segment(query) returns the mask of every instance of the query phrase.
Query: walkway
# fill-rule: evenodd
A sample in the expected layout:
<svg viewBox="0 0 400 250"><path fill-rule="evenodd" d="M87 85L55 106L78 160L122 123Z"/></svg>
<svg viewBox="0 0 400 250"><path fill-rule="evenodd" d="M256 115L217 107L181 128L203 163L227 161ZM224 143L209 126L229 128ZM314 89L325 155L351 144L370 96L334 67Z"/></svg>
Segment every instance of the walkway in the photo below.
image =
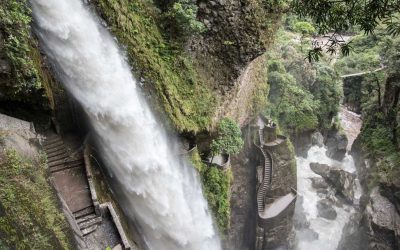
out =
<svg viewBox="0 0 400 250"><path fill-rule="evenodd" d="M359 76L360 76L371 73L378 72L386 68L386 66L382 66L381 68L376 69L372 71L368 71L356 73L344 75L339 76L342 78L354 77Z"/></svg>
<svg viewBox="0 0 400 250"><path fill-rule="evenodd" d="M273 166L273 162L271 154L266 150L265 151L264 146L273 146L278 145L286 140L286 137L280 136L275 140L271 142L265 143L263 139L263 130L267 125L260 116L257 119L259 143L261 145L254 143L256 147L260 150L264 158L264 174L262 182L257 192L257 205L259 218L264 220L269 219L276 217L286 210L296 199L297 193L292 188L292 192L280 197L276 198L273 202L269 204L265 204L265 198L267 193L271 186L272 180Z"/></svg>
<svg viewBox="0 0 400 250"><path fill-rule="evenodd" d="M69 209L72 213L84 237L96 230L98 224L102 222L101 216L95 213L95 209L93 204L85 170L83 155L81 152L75 156L68 152L66 147L61 137L55 134L51 133L47 137L44 143L44 148L48 158L48 164L52 177L54 181L55 187L65 201Z"/></svg>
<svg viewBox="0 0 400 250"><path fill-rule="evenodd" d="M296 198L296 194L292 192L291 192L274 200L274 202L266 205L264 209L260 214L261 219L270 219L276 217L282 213Z"/></svg>
<svg viewBox="0 0 400 250"><path fill-rule="evenodd" d="M265 197L267 192L270 187L272 180L271 176L273 164L271 155L267 152L263 150L263 130L261 129L260 128L258 132L259 136L260 146L256 145L260 150L263 155L264 159L264 174L262 182L258 190L257 191L257 204L259 216L264 210L265 202Z"/></svg>

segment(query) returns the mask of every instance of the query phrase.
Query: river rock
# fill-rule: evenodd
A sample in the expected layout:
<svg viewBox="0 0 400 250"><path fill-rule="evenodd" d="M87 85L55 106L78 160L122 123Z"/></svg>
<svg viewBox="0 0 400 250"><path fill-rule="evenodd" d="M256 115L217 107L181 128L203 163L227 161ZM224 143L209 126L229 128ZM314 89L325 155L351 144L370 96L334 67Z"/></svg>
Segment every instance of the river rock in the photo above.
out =
<svg viewBox="0 0 400 250"><path fill-rule="evenodd" d="M336 189L336 191L343 195L343 197L347 202L352 203L353 203L354 197L355 175L353 174L338 168L331 168L329 171L327 178L328 182Z"/></svg>
<svg viewBox="0 0 400 250"><path fill-rule="evenodd" d="M381 195L378 187L375 187L370 194L370 198L369 202L366 207L364 214L369 232L371 242L369 248L377 246L382 248L377 249L395 249L400 243L400 217L398 212L394 204L390 202L387 198Z"/></svg>
<svg viewBox="0 0 400 250"><path fill-rule="evenodd" d="M317 206L318 212L318 216L330 220L335 220L337 216L337 213L333 207L333 206L332 202L327 199L323 199L323 200L318 201Z"/></svg>
<svg viewBox="0 0 400 250"><path fill-rule="evenodd" d="M339 161L343 160L344 157L346 153L347 149L348 140L345 134L335 130L336 131L330 131L328 134L325 144L327 148L327 150L326 155L331 158Z"/></svg>
<svg viewBox="0 0 400 250"><path fill-rule="evenodd" d="M323 178L317 177L314 177L310 178L310 179L312 183L312 187L315 189L327 189L328 187L328 185Z"/></svg>
<svg viewBox="0 0 400 250"><path fill-rule="evenodd" d="M324 145L324 139L321 133L317 131L318 132L314 132L311 136L311 141L312 145L316 145L320 147L323 147Z"/></svg>
<svg viewBox="0 0 400 250"><path fill-rule="evenodd" d="M310 167L313 172L319 175L320 175L325 178L327 177L330 169L330 167L329 165L316 163L312 162L314 163L310 163Z"/></svg>

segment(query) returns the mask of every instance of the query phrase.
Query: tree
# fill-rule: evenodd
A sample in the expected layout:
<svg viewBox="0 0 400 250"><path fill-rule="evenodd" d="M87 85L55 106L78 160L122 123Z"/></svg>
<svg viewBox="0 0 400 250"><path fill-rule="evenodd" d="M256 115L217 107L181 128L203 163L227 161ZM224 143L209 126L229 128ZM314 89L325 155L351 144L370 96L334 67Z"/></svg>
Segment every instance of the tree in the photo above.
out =
<svg viewBox="0 0 400 250"><path fill-rule="evenodd" d="M357 26L367 34L373 33L380 23L386 24L386 34L397 36L400 32L400 20L398 15L400 8L400 0L295 0L292 2L295 13L304 18L310 17L317 27L320 34L325 34L332 32L328 40L325 44L314 43L314 48L309 51L308 58L311 61L318 61L324 48L328 53L334 53L339 49L344 55L348 55L351 48L350 44L344 41L340 34L347 31L353 27Z"/></svg>
<svg viewBox="0 0 400 250"><path fill-rule="evenodd" d="M242 134L240 128L238 124L232 120L228 118L224 118L218 123L217 130L217 137L212 141L211 146L211 151L213 157L218 154L224 153L229 154L235 154L239 152L243 146L244 143L242 138Z"/></svg>
<svg viewBox="0 0 400 250"><path fill-rule="evenodd" d="M305 38L311 36L315 34L316 30L312 24L308 22L300 21L301 22L296 22L294 25L294 31L302 34L301 39L301 50L303 50L303 46L304 40Z"/></svg>

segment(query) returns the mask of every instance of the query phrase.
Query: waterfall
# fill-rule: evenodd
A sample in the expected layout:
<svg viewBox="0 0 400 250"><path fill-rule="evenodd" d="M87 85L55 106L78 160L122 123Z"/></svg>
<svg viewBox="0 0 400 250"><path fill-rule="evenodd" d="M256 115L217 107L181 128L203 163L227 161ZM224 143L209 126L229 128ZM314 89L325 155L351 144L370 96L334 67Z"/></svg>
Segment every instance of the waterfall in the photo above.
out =
<svg viewBox="0 0 400 250"><path fill-rule="evenodd" d="M41 45L56 71L60 80L68 91L82 106L88 117L102 157L115 185L113 190L127 218L138 223L146 243L150 249L221 249L220 241L213 227L212 219L202 192L198 175L191 165L178 157L161 126L157 121L142 96L129 67L115 40L105 28L101 26L97 17L79 0L31 0L36 32L39 38Z"/></svg>

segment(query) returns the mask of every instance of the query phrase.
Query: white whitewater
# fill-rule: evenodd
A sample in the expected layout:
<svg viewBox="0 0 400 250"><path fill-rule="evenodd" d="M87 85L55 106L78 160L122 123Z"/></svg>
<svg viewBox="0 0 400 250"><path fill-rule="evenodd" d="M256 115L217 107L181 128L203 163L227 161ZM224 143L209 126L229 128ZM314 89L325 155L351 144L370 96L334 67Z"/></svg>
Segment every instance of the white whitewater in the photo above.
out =
<svg viewBox="0 0 400 250"><path fill-rule="evenodd" d="M336 220L328 220L318 216L317 202L327 197L325 195L321 195L313 188L310 178L315 177L321 177L313 172L310 167L310 163L315 162L332 166L339 166L344 170L351 173L356 173L356 168L352 156L346 153L344 159L340 162L334 160L326 156L327 149L324 147L312 146L308 152L307 158L297 157L297 184L298 192L303 198L302 204L296 203L296 207L302 205L302 209L296 208L295 216L301 217L303 214L306 220L309 224L309 229L319 234L317 239L307 236L307 230L300 230L296 231L297 243L297 249L302 250L333 250L337 249L342 236L343 229L355 211L354 207L344 204L341 207L333 206L337 214ZM339 114L341 125L349 140L348 150L350 150L351 146L355 139L359 134L362 122L359 115L349 111L342 106ZM353 201L355 205L358 205L362 194L361 185L356 177L354 189L354 196ZM334 194L333 190L330 195Z"/></svg>
<svg viewBox="0 0 400 250"><path fill-rule="evenodd" d="M342 163L333 160L326 156L326 148L324 147L313 146L308 152L307 158L297 157L297 184L298 192L303 198L302 207L303 207L306 219L310 226L310 229L317 233L318 233L318 239L311 239L304 236L302 230L296 232L298 244L297 248L301 250L336 250L342 235L342 231L344 227L349 220L350 216L354 211L354 208L344 204L342 208L333 206L337 214L336 220L328 220L318 216L317 203L325 197L318 195L317 191L312 186L311 177L321 177L313 172L308 164L315 162L323 164L327 164L331 166L342 166L345 171L354 172L355 168L352 156L346 155Z"/></svg>
<svg viewBox="0 0 400 250"><path fill-rule="evenodd" d="M105 28L100 25L98 20L80 0L31 0L37 33L41 43L66 88L82 106L90 120L91 125L100 146L101 154L116 185L114 190L125 213L131 221L137 221L147 244L150 249L195 249L221 249L220 242L207 207L207 203L203 197L198 176L191 166L178 158L166 136L165 132L157 121L142 97L130 70L114 39Z"/></svg>

